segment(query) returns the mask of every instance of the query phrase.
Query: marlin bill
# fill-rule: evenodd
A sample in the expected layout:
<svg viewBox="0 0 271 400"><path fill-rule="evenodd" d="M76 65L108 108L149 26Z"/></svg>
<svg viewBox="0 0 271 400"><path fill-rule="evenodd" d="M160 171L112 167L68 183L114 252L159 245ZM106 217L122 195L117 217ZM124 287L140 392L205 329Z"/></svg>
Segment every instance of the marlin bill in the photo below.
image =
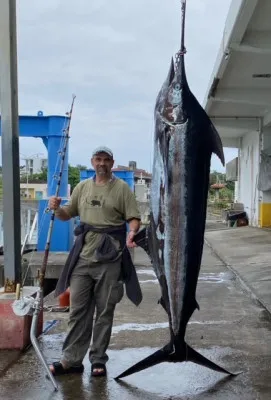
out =
<svg viewBox="0 0 271 400"><path fill-rule="evenodd" d="M155 120L154 156L150 206L151 210L149 227L138 232L136 239L136 243L143 248L149 255L161 289L161 296L160 303L168 315L170 334L170 341L166 346L123 372L116 379L124 377L163 362L176 362L191 361L216 371L227 374L234 375L197 352L185 342L186 327L195 309L199 307L195 297L203 250L210 168L212 152L216 154L224 165L224 156L221 140L211 121L189 88L186 76L184 58L186 51L184 45L185 1L182 1L182 43L175 64L172 59L168 75L156 99L154 116Z"/></svg>

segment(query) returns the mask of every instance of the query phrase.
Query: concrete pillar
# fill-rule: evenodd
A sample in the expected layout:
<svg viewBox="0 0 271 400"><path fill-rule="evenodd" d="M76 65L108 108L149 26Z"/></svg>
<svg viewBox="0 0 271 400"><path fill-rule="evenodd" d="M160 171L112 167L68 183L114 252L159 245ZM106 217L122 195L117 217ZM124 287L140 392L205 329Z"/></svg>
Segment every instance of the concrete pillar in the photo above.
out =
<svg viewBox="0 0 271 400"><path fill-rule="evenodd" d="M21 282L21 231L20 198L19 139L19 128L18 105L17 63L16 0L0 0L0 81L1 109L2 153L3 181L3 219L4 241L4 263L5 285L4 289L0 287L0 349L21 349L30 343L30 332L31 316L20 317L15 315L12 308L12 304L16 297L15 294L16 284ZM43 314L41 312L39 320L38 334L42 329ZM29 295L33 295L34 289L30 288Z"/></svg>
<svg viewBox="0 0 271 400"><path fill-rule="evenodd" d="M1 0L0 5L0 80L1 116L2 150L3 184L3 205L4 247L5 290L15 292L16 283L21 282L21 262L20 203L19 139L18 94L17 71L17 40L16 17L16 0Z"/></svg>

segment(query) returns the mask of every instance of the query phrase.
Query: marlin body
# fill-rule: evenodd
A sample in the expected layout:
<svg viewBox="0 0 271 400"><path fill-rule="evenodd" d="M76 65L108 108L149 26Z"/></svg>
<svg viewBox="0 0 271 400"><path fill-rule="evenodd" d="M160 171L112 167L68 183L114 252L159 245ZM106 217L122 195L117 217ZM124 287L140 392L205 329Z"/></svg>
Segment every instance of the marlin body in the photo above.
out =
<svg viewBox="0 0 271 400"><path fill-rule="evenodd" d="M174 362L191 361L217 371L229 374L231 373L207 359L186 344L185 335L188 322L196 308L200 309L195 297L203 250L210 168L212 152L216 154L224 166L224 157L222 144L219 136L211 121L190 90L187 82L184 61L184 51L181 51L175 66L172 60L168 76L157 97L155 108L155 123L154 156L151 195L150 204L151 208L150 223L149 227L139 232L135 241L148 253L161 288L161 304L169 317L170 342L163 348L130 368L116 378L121 378L162 362Z"/></svg>

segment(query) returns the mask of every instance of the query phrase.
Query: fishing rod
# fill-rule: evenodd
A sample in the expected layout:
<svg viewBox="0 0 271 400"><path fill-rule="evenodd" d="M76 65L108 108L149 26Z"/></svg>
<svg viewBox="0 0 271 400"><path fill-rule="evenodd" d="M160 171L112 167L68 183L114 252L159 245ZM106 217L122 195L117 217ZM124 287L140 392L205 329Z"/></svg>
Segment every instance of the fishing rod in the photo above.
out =
<svg viewBox="0 0 271 400"><path fill-rule="evenodd" d="M43 308L43 295L45 275L47 267L52 235L55 217L55 210L52 210L47 236L43 260L39 276L39 288L35 298L31 297L25 297L20 300L16 300L13 305L13 309L16 315L33 315L32 319L30 333L30 340L35 350L47 373L47 375L51 381L56 391L58 390L58 386L52 374L38 345L37 337L37 329L40 312ZM60 168L56 188L55 196L58 197L60 189L61 181L69 138L70 126L74 103L76 95L73 95L70 111L68 114L67 126L64 130L64 140L63 149L60 150L61 158ZM46 211L47 212L51 211L48 207Z"/></svg>
<svg viewBox="0 0 271 400"><path fill-rule="evenodd" d="M55 217L55 210L52 210L50 223L47 236L47 240L45 248L44 256L42 265L39 276L40 288L42 288L43 290L46 270L47 266L50 247L53 228ZM61 159L59 177L58 175L58 180L56 188L55 197L58 197L60 189L61 181L65 159L67 148L69 138L69 134L71 118L73 110L75 95L73 95L73 97L70 112L68 113L69 115L67 127L64 131L65 135L64 138L64 142Z"/></svg>

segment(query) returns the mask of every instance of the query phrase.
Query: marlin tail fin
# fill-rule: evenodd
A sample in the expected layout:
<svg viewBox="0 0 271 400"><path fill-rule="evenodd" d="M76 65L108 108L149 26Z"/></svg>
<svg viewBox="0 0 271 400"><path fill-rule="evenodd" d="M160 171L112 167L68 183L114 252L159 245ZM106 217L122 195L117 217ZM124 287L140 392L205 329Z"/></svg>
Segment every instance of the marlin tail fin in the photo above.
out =
<svg viewBox="0 0 271 400"><path fill-rule="evenodd" d="M171 343L129 368L125 371L115 378L116 380L141 371L148 368L160 363L165 362L182 362L189 361L198 364L215 371L227 374L233 376L240 374L238 373L232 373L221 367L208 359L196 351L185 343L177 352L174 351Z"/></svg>

